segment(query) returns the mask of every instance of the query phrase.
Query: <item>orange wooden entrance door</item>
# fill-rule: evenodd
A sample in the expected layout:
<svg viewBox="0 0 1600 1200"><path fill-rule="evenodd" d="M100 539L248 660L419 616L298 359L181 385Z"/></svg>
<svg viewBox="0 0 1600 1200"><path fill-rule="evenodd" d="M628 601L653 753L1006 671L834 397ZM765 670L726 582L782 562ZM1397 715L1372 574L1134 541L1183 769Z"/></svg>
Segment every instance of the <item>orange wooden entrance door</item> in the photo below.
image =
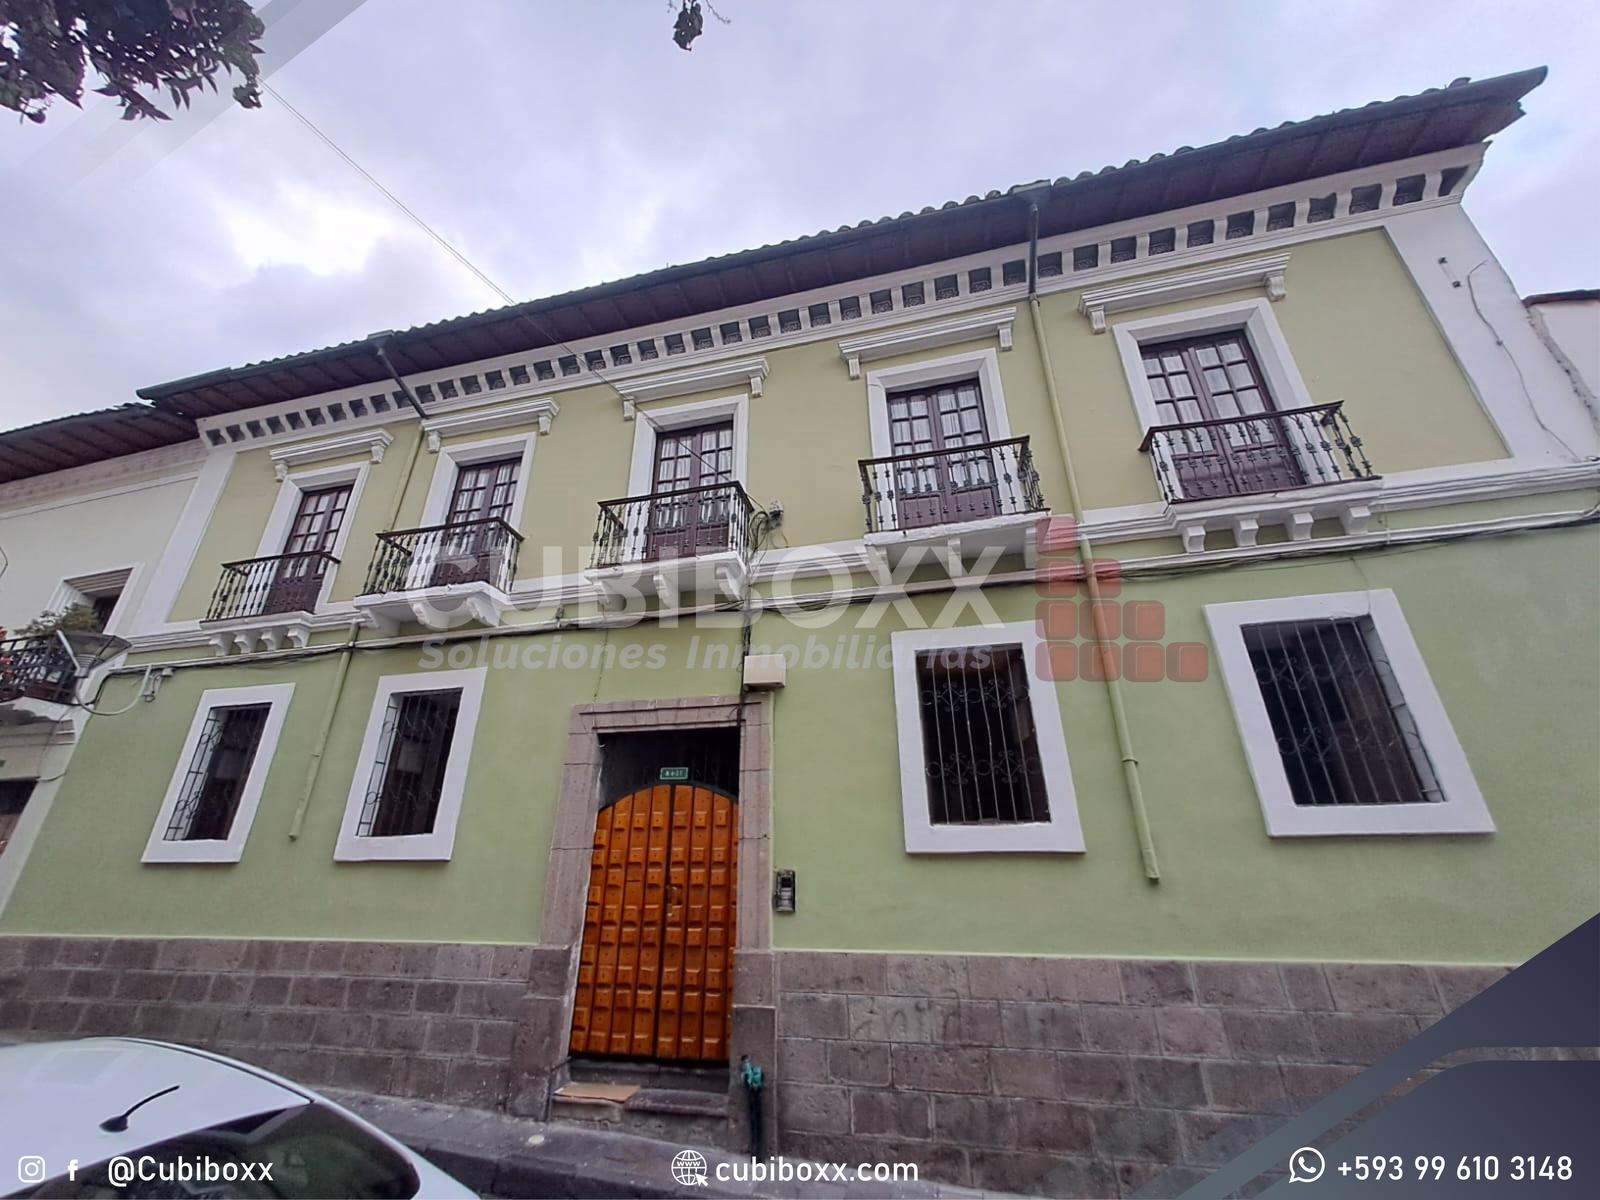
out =
<svg viewBox="0 0 1600 1200"><path fill-rule="evenodd" d="M738 806L731 797L702 785L683 783L648 786L601 809L597 819L571 1040L571 1052L699 1061L726 1061L731 1014L731 959L734 940Z"/></svg>

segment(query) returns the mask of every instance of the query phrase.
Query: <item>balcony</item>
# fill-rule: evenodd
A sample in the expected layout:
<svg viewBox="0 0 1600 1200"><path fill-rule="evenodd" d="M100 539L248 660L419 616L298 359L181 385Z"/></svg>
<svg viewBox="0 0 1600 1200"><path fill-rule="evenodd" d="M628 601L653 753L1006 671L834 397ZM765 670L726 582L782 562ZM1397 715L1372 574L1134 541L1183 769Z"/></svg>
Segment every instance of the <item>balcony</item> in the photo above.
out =
<svg viewBox="0 0 1600 1200"><path fill-rule="evenodd" d="M713 593L735 600L743 594L750 550L749 539L753 505L739 482L727 482L681 490L600 502L591 566L584 576L611 601L623 602L646 591L653 592L664 606L675 607L686 592Z"/></svg>
<svg viewBox="0 0 1600 1200"><path fill-rule="evenodd" d="M1188 551L1202 550L1207 529L1233 528L1237 546L1254 545L1257 531L1262 524L1286 526L1292 540L1306 540L1316 519L1339 518L1347 533L1362 532L1371 514L1366 502L1376 492L1378 477L1342 410L1341 402L1289 410L1151 427L1139 448L1152 457L1155 473Z"/></svg>
<svg viewBox="0 0 1600 1200"><path fill-rule="evenodd" d="M74 632L0 639L0 725L21 724L39 721L58 722L68 716L76 703L79 680L128 647L126 640L102 634Z"/></svg>
<svg viewBox="0 0 1600 1200"><path fill-rule="evenodd" d="M248 652L258 648L269 651L291 646L304 647L309 641L312 617L322 598L325 584L339 564L339 559L322 551L262 557L225 563L202 624L212 631L212 644L221 655L236 649Z"/></svg>
<svg viewBox="0 0 1600 1200"><path fill-rule="evenodd" d="M911 551L934 558L954 577L965 573L969 559L995 559L1007 553L1033 554L1035 528L1046 507L1027 436L923 453L904 454L860 461L868 552L893 565Z"/></svg>
<svg viewBox="0 0 1600 1200"><path fill-rule="evenodd" d="M472 620L496 626L511 607L510 598L522 536L501 518L483 519L380 534L365 586L353 603L375 627L391 631L399 622L412 620L432 629L447 629Z"/></svg>

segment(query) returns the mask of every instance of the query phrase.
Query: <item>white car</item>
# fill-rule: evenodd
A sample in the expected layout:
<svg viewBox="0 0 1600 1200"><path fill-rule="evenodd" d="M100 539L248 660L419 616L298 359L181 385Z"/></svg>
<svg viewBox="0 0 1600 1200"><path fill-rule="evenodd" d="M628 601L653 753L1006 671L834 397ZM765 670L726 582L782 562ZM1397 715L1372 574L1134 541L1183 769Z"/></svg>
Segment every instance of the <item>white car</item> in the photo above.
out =
<svg viewBox="0 0 1600 1200"><path fill-rule="evenodd" d="M380 1200L472 1197L471 1191L387 1135L340 1106L292 1082L249 1065L193 1048L131 1038L89 1038L84 1040L0 1046L0 1192L20 1197L365 1197Z"/></svg>

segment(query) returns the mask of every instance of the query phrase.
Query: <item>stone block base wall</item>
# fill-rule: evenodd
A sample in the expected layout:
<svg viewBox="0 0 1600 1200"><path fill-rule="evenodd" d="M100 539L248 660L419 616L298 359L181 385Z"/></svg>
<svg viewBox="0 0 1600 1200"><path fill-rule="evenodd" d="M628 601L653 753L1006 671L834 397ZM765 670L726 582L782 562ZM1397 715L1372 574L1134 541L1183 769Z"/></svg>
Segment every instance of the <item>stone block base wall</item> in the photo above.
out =
<svg viewBox="0 0 1600 1200"><path fill-rule="evenodd" d="M916 1161L925 1177L982 1188L1063 1196L1128 1196L1170 1170L1221 1164L1265 1132L1258 1115L1291 1112L1326 1094L1498 979L1510 969L1347 964L1293 964L782 952L776 954L778 1120L784 1153L829 1161Z"/></svg>
<svg viewBox="0 0 1600 1200"><path fill-rule="evenodd" d="M548 1086L545 1071L523 1069L523 1063L550 1061L552 1039L565 1039L558 1020L569 985L570 952L526 946L250 940L0 937L0 1032L30 1036L136 1035L202 1046L271 1069L312 1086L332 1086L495 1108L530 1102L542 1106Z"/></svg>
<svg viewBox="0 0 1600 1200"><path fill-rule="evenodd" d="M1068 1196L1116 1196L1193 1179L1195 1170L1224 1163L1287 1114L1326 1094L1504 975L1509 968L1155 961L746 950L736 960L733 1049L768 1068L768 1145L790 1156L841 1162L915 1161L925 1178L984 1188ZM37 1037L132 1034L208 1047L304 1082L546 1116L551 1088L563 1080L575 957L568 946L112 938L0 937L0 1033ZM742 1099L731 1081L734 1134L743 1141Z"/></svg>

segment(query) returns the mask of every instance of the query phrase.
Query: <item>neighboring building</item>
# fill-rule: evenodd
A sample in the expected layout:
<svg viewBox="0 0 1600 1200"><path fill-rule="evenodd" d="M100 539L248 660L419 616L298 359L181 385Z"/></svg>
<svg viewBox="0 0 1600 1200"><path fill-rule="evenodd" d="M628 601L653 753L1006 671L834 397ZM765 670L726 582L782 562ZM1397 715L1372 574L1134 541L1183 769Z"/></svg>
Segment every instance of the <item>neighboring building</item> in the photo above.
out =
<svg viewBox="0 0 1600 1200"><path fill-rule="evenodd" d="M79 608L93 617L80 623L116 637L132 629L153 568L167 546L204 454L191 421L141 405L127 405L0 433L0 913L4 908L56 794L86 720L105 666L114 660L119 643L91 636L23 635L22 631L41 618Z"/></svg>
<svg viewBox="0 0 1600 1200"><path fill-rule="evenodd" d="M0 1002L0 1028L133 1031L212 1045L312 1082L742 1136L736 1069L744 1055L768 1073L774 1141L829 1161L916 1158L928 1175L993 1188L1129 1192L1175 1163L1216 1161L1211 1137L1235 1119L1321 1094L1593 913L1599 810L1592 733L1600 716L1594 565L1600 431L1461 207L1490 137L1518 116L1541 71L1452 86L1073 178L1039 184L141 392L157 410L193 418L206 448L194 487L102 702L128 706L150 668L171 669L154 702L92 722L0 926L20 985ZM619 1110L584 1084L657 1078ZM696 1064L664 1089L659 1078L637 1064Z"/></svg>
<svg viewBox="0 0 1600 1200"><path fill-rule="evenodd" d="M1600 419L1600 405L1596 399L1600 392L1600 290L1588 289L1528 296L1523 301L1536 327L1557 359L1573 380L1576 389L1596 419Z"/></svg>

